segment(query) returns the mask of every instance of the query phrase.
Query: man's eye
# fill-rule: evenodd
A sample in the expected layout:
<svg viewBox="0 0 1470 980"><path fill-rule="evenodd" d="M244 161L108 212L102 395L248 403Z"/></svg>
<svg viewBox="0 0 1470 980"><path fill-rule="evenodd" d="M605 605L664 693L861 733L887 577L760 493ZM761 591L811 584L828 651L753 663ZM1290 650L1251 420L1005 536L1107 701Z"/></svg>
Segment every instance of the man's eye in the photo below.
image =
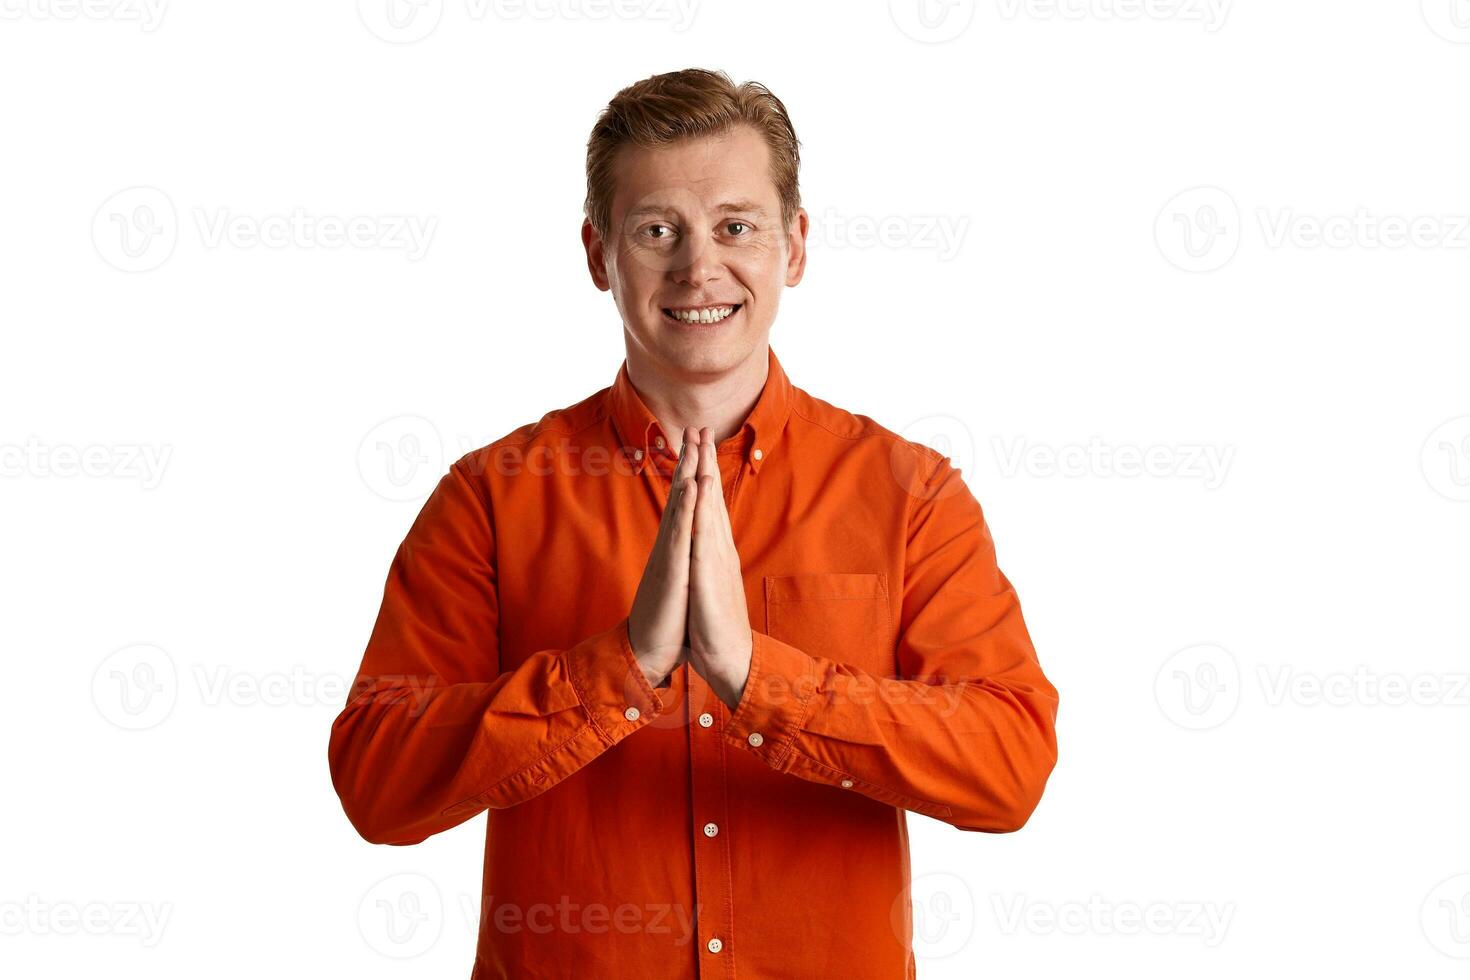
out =
<svg viewBox="0 0 1470 980"><path fill-rule="evenodd" d="M673 232L672 227L662 224L650 225L645 231L649 237L659 240L664 240L672 236ZM668 233L666 234L655 234L659 229Z"/></svg>
<svg viewBox="0 0 1470 980"><path fill-rule="evenodd" d="M745 222L733 222L727 223L727 229L748 229L749 227ZM738 237L743 233L739 231L734 231L733 233Z"/></svg>

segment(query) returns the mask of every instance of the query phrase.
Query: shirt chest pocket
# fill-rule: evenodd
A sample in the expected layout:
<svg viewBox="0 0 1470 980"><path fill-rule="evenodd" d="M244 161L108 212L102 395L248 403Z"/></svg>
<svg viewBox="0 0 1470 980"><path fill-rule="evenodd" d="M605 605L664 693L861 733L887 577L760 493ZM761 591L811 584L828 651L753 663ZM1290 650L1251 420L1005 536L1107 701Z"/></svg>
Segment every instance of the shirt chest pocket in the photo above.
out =
<svg viewBox="0 0 1470 980"><path fill-rule="evenodd" d="M892 676L894 643L886 578L882 573L803 573L764 576L767 634L811 654L851 665L885 676Z"/></svg>

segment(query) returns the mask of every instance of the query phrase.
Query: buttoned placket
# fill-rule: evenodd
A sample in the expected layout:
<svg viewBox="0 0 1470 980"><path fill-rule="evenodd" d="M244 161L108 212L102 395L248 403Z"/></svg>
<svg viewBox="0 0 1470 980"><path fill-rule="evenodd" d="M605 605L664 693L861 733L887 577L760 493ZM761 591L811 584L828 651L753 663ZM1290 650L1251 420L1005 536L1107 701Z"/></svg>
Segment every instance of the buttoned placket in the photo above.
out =
<svg viewBox="0 0 1470 980"><path fill-rule="evenodd" d="M688 735L695 892L695 926L698 939L698 976L703 980L736 978L732 945L734 938L733 872L728 832L728 771L723 730L730 711L710 687L686 662L679 669L684 690L683 721ZM748 469L754 474L764 453L753 446L749 457L736 468L726 502L731 515L732 533L739 535L732 513ZM653 469L663 484L665 506L672 481L644 455L644 469ZM663 436L655 436L647 443L660 450Z"/></svg>

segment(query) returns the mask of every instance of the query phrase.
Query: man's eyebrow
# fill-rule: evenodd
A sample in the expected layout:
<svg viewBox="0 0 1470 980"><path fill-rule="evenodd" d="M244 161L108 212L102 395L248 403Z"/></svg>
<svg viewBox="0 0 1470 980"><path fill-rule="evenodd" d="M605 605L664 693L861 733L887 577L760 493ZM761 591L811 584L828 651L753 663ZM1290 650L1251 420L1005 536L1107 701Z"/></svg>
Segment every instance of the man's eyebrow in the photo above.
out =
<svg viewBox="0 0 1470 980"><path fill-rule="evenodd" d="M716 209L723 212L732 212L747 213L762 216L766 215L765 210L758 204L752 201L743 200L719 204Z"/></svg>
<svg viewBox="0 0 1470 980"><path fill-rule="evenodd" d="M755 202L747 200L725 202L715 206L715 210L722 213L732 212L750 214L765 217L767 213L760 205ZM671 205L644 205L633 209L628 212L627 218L632 219L648 215L664 215L675 209Z"/></svg>

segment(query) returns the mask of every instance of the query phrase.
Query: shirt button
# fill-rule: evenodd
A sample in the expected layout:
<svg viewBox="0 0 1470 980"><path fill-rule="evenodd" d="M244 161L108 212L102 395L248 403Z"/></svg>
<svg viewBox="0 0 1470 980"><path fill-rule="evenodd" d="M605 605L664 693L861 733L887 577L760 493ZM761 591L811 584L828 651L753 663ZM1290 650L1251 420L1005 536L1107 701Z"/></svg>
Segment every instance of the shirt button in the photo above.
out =
<svg viewBox="0 0 1470 980"><path fill-rule="evenodd" d="M763 452L760 448L756 448L753 452L753 458L760 461L763 457Z"/></svg>
<svg viewBox="0 0 1470 980"><path fill-rule="evenodd" d="M624 715L628 721L636 721L640 716L640 710L635 706L630 706L625 710Z"/></svg>
<svg viewBox="0 0 1470 980"><path fill-rule="evenodd" d="M851 779L842 779L840 785L844 788L851 788L854 784Z"/></svg>
<svg viewBox="0 0 1470 980"><path fill-rule="evenodd" d="M661 450L665 448L665 439L661 436L655 437L655 447Z"/></svg>
<svg viewBox="0 0 1470 980"><path fill-rule="evenodd" d="M752 732L748 737L749 744L753 746L760 746L764 740L762 735L758 732Z"/></svg>
<svg viewBox="0 0 1470 980"><path fill-rule="evenodd" d="M718 828L717 824L712 822L704 824L703 833L708 837L715 837L718 833Z"/></svg>
<svg viewBox="0 0 1470 980"><path fill-rule="evenodd" d="M722 941L717 936L709 940L707 944L708 950L712 953L719 953L723 947Z"/></svg>
<svg viewBox="0 0 1470 980"><path fill-rule="evenodd" d="M701 726L707 728L711 727L713 723L713 718L711 714L707 712L699 714L698 721Z"/></svg>
<svg viewBox="0 0 1470 980"><path fill-rule="evenodd" d="M641 460L643 456L643 450L637 449L634 453L635 460Z"/></svg>

